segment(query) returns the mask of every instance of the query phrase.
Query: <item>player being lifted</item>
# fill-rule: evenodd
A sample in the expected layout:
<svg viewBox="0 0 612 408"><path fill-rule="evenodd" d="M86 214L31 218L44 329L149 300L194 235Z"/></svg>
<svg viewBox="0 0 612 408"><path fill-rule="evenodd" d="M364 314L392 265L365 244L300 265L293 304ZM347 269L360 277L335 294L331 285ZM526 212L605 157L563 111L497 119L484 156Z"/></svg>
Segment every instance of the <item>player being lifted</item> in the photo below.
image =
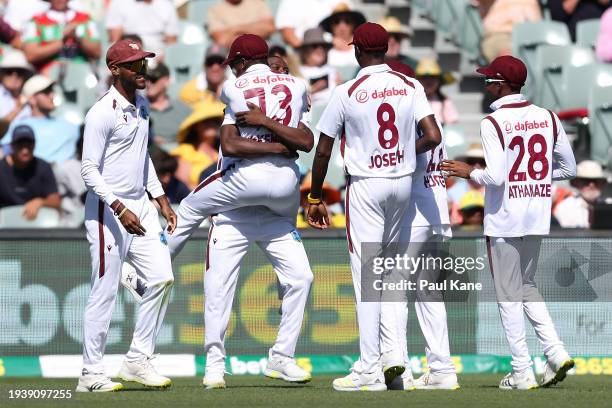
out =
<svg viewBox="0 0 612 408"><path fill-rule="evenodd" d="M246 206L263 205L279 215L295 218L299 204L299 172L295 159L297 150L311 151L314 141L313 135L308 126L307 114L309 107L306 85L302 81L289 75L273 73L267 65L268 47L265 41L256 35L243 34L234 41L225 62L237 75L237 79L225 81L220 99L227 105L224 121L221 130L221 157L218 171L200 183L193 192L182 201L177 212L177 227L173 234L168 236L170 251L173 257L181 250L186 241L208 216ZM237 124L236 112L248 111L257 105L268 119L264 125L256 127Z"/></svg>
<svg viewBox="0 0 612 408"><path fill-rule="evenodd" d="M444 161L441 168L453 176L469 179L485 186L485 207L484 230L491 269L502 323L512 356L512 371L502 379L499 387L503 389L528 389L537 387L525 336L523 312L530 321L543 348L547 361L541 386L550 386L563 380L574 364L560 340L543 299L536 286L535 279L542 237L549 233L552 201L551 196L551 181L573 178L576 172L575 160L565 132L554 112L533 105L519 92L527 79L527 70L522 60L509 56L502 56L495 59L489 66L480 68L476 71L485 76L486 91L497 99L490 106L495 111L481 122L481 136L485 154L486 169L475 169L465 163L454 161Z"/></svg>
<svg viewBox="0 0 612 408"><path fill-rule="evenodd" d="M163 388L171 386L171 380L158 374L151 364L156 338L162 326L173 281L170 257L155 207L149 200L147 192L157 201L168 224L168 232L172 232L176 224L176 216L171 208L156 174L147 150L149 123L148 103L135 91L145 88L146 59L156 55L143 51L139 45L129 40L122 40L111 46L106 54L106 63L113 77L113 86L89 111L86 118L81 173L88 190L85 207L85 222L92 260L92 285L84 316L83 370L76 390L82 392L105 392L123 389L122 384L113 382L105 375L102 361L121 274L122 263L129 259L149 285L143 292L132 342L118 376L126 381L134 381L150 387Z"/></svg>
<svg viewBox="0 0 612 408"><path fill-rule="evenodd" d="M330 224L326 209L321 200L322 188L334 141L343 135L341 149L344 155L345 169L349 177L346 193L347 236L355 295L360 342L360 359L354 365L350 374L333 382L334 389L340 391L381 391L387 389L385 381L390 382L404 371L405 365L402 353L398 349L389 356L381 356L381 335L390 332L381 330L381 303L362 301L361 274L362 242L378 243L383 248L399 239L402 219L410 200L412 174L415 169L415 153L422 153L437 146L441 140L441 134L422 87L418 82L390 69L384 62L388 41L388 32L378 24L364 23L355 30L353 41L357 60L362 68L356 78L336 88L318 126L321 132L313 165L311 192L309 196L308 223L315 228L325 228ZM415 142L416 122L423 131L423 137ZM381 370L380 363L382 358L385 363ZM391 325L398 324L391 318Z"/></svg>

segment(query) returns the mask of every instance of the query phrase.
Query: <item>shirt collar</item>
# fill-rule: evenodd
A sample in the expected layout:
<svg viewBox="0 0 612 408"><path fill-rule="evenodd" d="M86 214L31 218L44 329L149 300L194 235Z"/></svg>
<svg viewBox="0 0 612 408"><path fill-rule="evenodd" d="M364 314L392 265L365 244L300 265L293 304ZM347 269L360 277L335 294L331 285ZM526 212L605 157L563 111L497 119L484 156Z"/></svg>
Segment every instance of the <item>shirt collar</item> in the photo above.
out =
<svg viewBox="0 0 612 408"><path fill-rule="evenodd" d="M47 13L47 17L59 23L66 23L74 19L76 13L73 9L69 9L64 12L62 12L54 10L48 10Z"/></svg>
<svg viewBox="0 0 612 408"><path fill-rule="evenodd" d="M271 71L270 67L264 64L254 64L246 69L245 73L249 73L257 71Z"/></svg>
<svg viewBox="0 0 612 408"><path fill-rule="evenodd" d="M132 104L113 86L111 86L110 91L112 93L114 100L116 100L119 105L123 111L125 111L136 108L136 106ZM138 95L136 95L136 102L138 99Z"/></svg>
<svg viewBox="0 0 612 408"><path fill-rule="evenodd" d="M386 64L379 64L377 65L373 65L365 67L361 69L360 70L357 75L357 79L365 75L390 71L392 69Z"/></svg>
<svg viewBox="0 0 612 408"><path fill-rule="evenodd" d="M504 97L500 98L492 103L489 107L494 111L495 111L503 107L521 107L526 106L530 104L527 100L524 95L520 94L512 94ZM517 106L511 106L515 104Z"/></svg>

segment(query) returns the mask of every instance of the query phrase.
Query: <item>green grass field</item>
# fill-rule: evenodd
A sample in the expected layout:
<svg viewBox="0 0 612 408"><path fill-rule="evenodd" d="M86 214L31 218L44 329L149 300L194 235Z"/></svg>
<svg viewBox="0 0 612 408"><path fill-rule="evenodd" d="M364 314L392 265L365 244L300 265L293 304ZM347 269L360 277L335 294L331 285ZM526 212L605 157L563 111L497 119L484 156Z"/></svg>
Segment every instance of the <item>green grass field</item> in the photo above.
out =
<svg viewBox="0 0 612 408"><path fill-rule="evenodd" d="M331 389L331 376L318 376L309 384L301 387L261 377L227 375L226 379L228 388L224 390L203 390L200 378L182 378L174 380L173 386L165 391L152 391L144 389L137 384L127 383L125 391L109 394L78 394L73 392L71 400L9 400L9 389L74 389L76 381L72 379L43 379L13 378L0 380L0 407L21 406L42 407L46 406L105 407L147 407L151 408L166 407L238 407L242 406L257 407L263 406L296 408L301 407L317 408L324 407L390 407L400 406L415 407L510 407L514 408L537 407L557 408L562 407L610 407L612 399L612 376L572 376L556 387L529 391L502 391L496 387L502 375L468 375L460 376L461 389L456 391L393 391L369 393L359 392L336 392Z"/></svg>

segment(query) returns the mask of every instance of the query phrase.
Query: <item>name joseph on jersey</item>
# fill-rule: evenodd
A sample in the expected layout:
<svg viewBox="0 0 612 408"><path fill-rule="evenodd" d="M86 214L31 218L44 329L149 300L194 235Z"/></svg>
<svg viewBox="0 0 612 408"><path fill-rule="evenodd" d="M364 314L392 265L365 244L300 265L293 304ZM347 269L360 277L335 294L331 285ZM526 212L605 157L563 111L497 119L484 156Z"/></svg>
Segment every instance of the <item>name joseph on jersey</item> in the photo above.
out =
<svg viewBox="0 0 612 408"><path fill-rule="evenodd" d="M369 169L395 166L404 162L405 155L403 147L401 147L395 152L386 153L380 154L375 154L370 157L370 163L368 167Z"/></svg>

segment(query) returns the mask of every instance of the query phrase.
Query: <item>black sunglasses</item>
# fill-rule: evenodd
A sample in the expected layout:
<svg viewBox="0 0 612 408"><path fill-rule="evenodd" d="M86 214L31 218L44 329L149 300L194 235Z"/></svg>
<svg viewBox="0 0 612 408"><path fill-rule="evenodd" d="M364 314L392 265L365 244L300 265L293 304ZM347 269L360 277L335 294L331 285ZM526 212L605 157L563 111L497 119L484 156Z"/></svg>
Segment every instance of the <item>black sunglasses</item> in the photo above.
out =
<svg viewBox="0 0 612 408"><path fill-rule="evenodd" d="M121 67L129 70L133 72L139 73L145 71L146 71L147 67L148 67L148 63L146 59L142 59L136 61L125 63L118 65Z"/></svg>

